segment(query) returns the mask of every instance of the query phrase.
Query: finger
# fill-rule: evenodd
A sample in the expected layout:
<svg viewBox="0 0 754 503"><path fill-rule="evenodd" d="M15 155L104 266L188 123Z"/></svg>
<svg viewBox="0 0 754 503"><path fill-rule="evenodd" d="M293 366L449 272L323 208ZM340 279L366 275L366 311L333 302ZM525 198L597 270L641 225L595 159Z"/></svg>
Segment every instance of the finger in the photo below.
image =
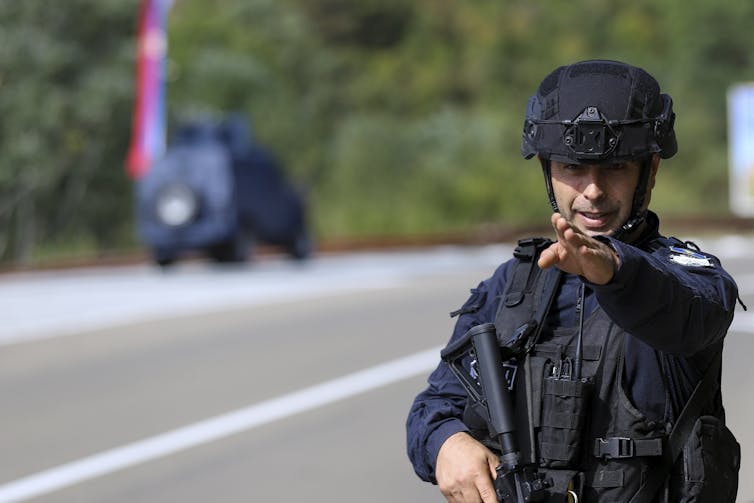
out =
<svg viewBox="0 0 754 503"><path fill-rule="evenodd" d="M546 269L555 265L559 262L559 255L555 248L559 246L557 243L553 243L550 247L542 251L538 260L537 265L542 269Z"/></svg>
<svg viewBox="0 0 754 503"><path fill-rule="evenodd" d="M489 479L480 479L480 482L478 486L479 495L482 499L482 503L498 503L497 496L493 485Z"/></svg>
<svg viewBox="0 0 754 503"><path fill-rule="evenodd" d="M455 494L450 493L448 494L444 494L445 498L448 503L462 503L465 501L462 499L462 495L459 495L457 498Z"/></svg>
<svg viewBox="0 0 754 503"><path fill-rule="evenodd" d="M567 246L575 252L582 254L593 246L589 237L579 232L573 228L568 228L563 234Z"/></svg>
<svg viewBox="0 0 754 503"><path fill-rule="evenodd" d="M558 237L558 242L562 244L567 252L576 252L580 246L584 245L584 240L587 236L583 234L567 220L562 217L556 222L556 230Z"/></svg>
<svg viewBox="0 0 754 503"><path fill-rule="evenodd" d="M481 501L479 493L475 486L467 487L466 488L460 489L453 493L446 495L446 500L450 503L478 503Z"/></svg>
<svg viewBox="0 0 754 503"><path fill-rule="evenodd" d="M574 251L584 251L580 248L585 247L591 249L602 246L598 241L584 233L581 230L569 223L568 223L567 227L565 227L562 234L564 240L568 246L574 249Z"/></svg>
<svg viewBox="0 0 754 503"><path fill-rule="evenodd" d="M495 456L489 456L488 459L488 464L490 472L491 478L493 480L492 485L492 493L493 498L489 500L491 503L495 503L498 501L496 492L494 488L494 482L497 478L497 468L500 464L500 460ZM484 503L488 503L484 495L482 495Z"/></svg>
<svg viewBox="0 0 754 503"><path fill-rule="evenodd" d="M447 503L464 503L468 501L464 494L462 490L455 489L454 491L442 492L446 499Z"/></svg>
<svg viewBox="0 0 754 503"><path fill-rule="evenodd" d="M561 215L558 213L554 213L552 219L552 224L556 232L558 239L563 239L563 234L570 226L569 222Z"/></svg>

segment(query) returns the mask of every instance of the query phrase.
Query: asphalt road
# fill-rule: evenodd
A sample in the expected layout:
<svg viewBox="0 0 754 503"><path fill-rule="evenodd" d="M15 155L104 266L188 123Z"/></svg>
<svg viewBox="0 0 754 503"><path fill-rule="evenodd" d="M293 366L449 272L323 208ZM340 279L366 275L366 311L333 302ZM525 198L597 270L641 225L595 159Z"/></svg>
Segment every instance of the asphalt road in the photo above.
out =
<svg viewBox="0 0 754 503"><path fill-rule="evenodd" d="M242 268L214 268L202 263L182 264L166 275L148 266L5 275L0 278L0 404L0 503L23 501L68 503L171 502L440 502L439 491L415 478L404 453L404 419L412 398L421 388L453 326L447 313L465 300L468 290L511 253L509 245L478 248L442 248L406 253L367 253L321 257L302 265L271 258ZM739 309L725 350L724 395L730 425L743 445L744 455L739 502L754 502L754 435L750 369L754 355L754 316ZM754 263L745 257L754 240L711 240L706 247L720 254L727 268L738 278L744 302L754 307Z"/></svg>

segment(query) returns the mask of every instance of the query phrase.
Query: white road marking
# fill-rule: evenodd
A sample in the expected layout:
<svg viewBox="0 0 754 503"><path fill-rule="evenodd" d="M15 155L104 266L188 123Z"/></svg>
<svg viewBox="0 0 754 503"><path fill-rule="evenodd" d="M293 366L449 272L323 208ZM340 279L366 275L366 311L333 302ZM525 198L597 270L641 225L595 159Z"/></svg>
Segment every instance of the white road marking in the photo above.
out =
<svg viewBox="0 0 754 503"><path fill-rule="evenodd" d="M15 503L55 491L91 479L204 444L278 420L341 400L430 371L437 365L441 348L437 347L385 363L225 414L130 444L97 454L34 474L0 486L0 503Z"/></svg>

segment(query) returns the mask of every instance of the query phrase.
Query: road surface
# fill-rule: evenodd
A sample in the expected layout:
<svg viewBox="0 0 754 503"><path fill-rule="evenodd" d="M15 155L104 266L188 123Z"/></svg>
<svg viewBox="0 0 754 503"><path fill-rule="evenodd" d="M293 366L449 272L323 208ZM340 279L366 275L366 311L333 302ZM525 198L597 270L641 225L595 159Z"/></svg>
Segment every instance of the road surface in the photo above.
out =
<svg viewBox="0 0 754 503"><path fill-rule="evenodd" d="M464 248L442 247L419 251L346 254L321 257L300 265L272 258L242 267L221 268L202 263L185 263L166 273L147 266L0 275L0 316L0 400L3 412L0 434L0 503L27 501L64 503L203 502L443 502L437 488L416 479L405 456L404 423L409 404L424 382L453 326L447 313L461 305L471 288L512 252L510 245ZM738 308L725 353L724 396L730 424L745 449L739 502L754 503L754 436L750 370L754 356L754 316ZM747 256L754 239L728 238L705 241L704 246L717 254L738 280L744 302L754 307L754 263Z"/></svg>

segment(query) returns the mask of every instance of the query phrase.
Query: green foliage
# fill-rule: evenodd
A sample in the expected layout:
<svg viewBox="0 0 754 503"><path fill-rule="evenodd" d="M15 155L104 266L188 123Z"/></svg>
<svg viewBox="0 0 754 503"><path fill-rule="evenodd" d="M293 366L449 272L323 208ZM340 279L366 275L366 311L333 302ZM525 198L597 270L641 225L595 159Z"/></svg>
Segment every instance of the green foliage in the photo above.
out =
<svg viewBox="0 0 754 503"><path fill-rule="evenodd" d="M168 104L171 125L186 114L245 111L253 120L257 137L283 159L291 178L308 188L316 233L321 237L446 232L486 223L540 221L549 212L538 166L519 157L520 130L525 101L545 74L558 65L594 57L625 60L648 69L675 100L680 152L662 166L652 205L669 214L727 212L726 91L731 84L754 78L754 4L748 0L713 2L705 0L576 0L526 0L457 2L421 0L176 0L169 19ZM0 260L28 260L37 248L90 246L98 249L132 245L132 187L123 170L133 105L137 0L72 0L57 2L0 0L0 231Z"/></svg>
<svg viewBox="0 0 754 503"><path fill-rule="evenodd" d="M389 115L368 114L352 115L335 133L333 148L335 153L330 170L331 181L321 186L317 201L340 201L344 203L320 208L322 220L328 223L327 232L336 235L361 234L434 233L467 227L501 219L515 221L538 214L544 199L540 186L541 174L530 166L518 165L510 160L501 138L516 138L516 130L507 130L497 114L468 112L451 107L444 107L429 115L408 120ZM523 187L536 196L529 200L519 197Z"/></svg>
<svg viewBox="0 0 754 503"><path fill-rule="evenodd" d="M136 3L117 0L50 2L37 1L19 2L0 0L0 109L3 118L0 129L0 259L28 260L39 243L64 240L67 235L93 236L99 246L115 245L129 223L130 193L124 189L125 178L122 174L122 156L127 139L132 95L133 30Z"/></svg>

